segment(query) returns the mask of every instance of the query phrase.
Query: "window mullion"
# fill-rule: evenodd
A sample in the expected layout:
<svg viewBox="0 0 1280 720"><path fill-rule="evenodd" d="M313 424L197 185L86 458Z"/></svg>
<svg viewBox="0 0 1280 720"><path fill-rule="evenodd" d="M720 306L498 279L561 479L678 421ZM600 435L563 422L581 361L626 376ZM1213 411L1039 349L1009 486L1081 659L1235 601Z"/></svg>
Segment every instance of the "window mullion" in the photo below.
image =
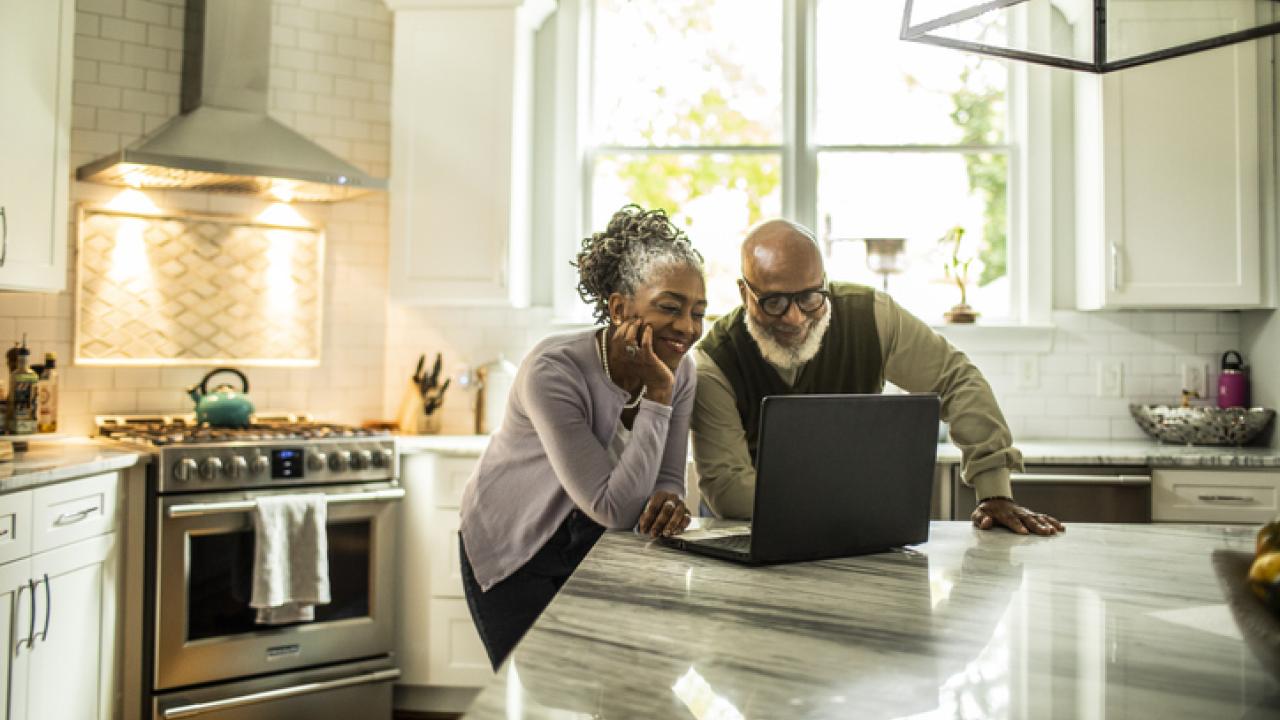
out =
<svg viewBox="0 0 1280 720"><path fill-rule="evenodd" d="M784 113L783 192L783 215L817 231L817 171L816 152L812 139L814 101L815 31L816 0L784 0L784 17L783 105Z"/></svg>

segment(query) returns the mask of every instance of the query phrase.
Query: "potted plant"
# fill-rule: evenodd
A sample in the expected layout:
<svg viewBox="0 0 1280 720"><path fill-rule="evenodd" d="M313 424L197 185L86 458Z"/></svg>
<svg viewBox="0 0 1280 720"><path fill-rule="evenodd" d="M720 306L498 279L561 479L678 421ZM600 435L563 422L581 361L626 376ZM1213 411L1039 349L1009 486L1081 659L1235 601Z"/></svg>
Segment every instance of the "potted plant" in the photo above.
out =
<svg viewBox="0 0 1280 720"><path fill-rule="evenodd" d="M970 281L969 276L970 269L975 257L962 255L962 240L966 230L960 226L953 226L939 240L939 245L949 251L949 257L944 261L943 268L946 279L956 285L960 292L960 302L943 314L948 323L974 323L979 315L967 302L967 287Z"/></svg>

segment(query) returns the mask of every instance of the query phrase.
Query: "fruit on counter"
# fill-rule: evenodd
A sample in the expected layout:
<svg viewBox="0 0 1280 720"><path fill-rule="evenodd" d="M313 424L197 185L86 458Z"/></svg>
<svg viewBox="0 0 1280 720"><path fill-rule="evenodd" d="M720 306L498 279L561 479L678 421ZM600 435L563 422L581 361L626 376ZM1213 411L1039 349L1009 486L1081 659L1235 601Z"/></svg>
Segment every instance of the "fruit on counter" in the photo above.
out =
<svg viewBox="0 0 1280 720"><path fill-rule="evenodd" d="M1256 538L1256 555L1261 555L1273 551L1280 550L1280 519L1276 519L1264 525L1258 532Z"/></svg>
<svg viewBox="0 0 1280 720"><path fill-rule="evenodd" d="M1250 567L1248 578L1250 586L1255 595L1262 599L1273 611L1280 612L1280 551L1272 551L1258 555Z"/></svg>

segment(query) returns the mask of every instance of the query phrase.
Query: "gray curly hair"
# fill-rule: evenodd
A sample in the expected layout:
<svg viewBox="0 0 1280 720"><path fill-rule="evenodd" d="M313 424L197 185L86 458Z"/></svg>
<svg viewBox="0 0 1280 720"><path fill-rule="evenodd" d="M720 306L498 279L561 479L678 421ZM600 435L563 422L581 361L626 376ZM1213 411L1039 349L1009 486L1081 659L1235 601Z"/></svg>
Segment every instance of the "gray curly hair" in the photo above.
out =
<svg viewBox="0 0 1280 720"><path fill-rule="evenodd" d="M608 324L608 298L615 292L627 297L633 297L639 287L651 279L658 270L683 265L705 274L703 257L693 247L685 233L675 226L662 209L646 211L637 205L629 204L614 213L604 232L598 232L583 240L581 250L572 264L579 272L578 292L583 301L593 306L593 314L599 324Z"/></svg>

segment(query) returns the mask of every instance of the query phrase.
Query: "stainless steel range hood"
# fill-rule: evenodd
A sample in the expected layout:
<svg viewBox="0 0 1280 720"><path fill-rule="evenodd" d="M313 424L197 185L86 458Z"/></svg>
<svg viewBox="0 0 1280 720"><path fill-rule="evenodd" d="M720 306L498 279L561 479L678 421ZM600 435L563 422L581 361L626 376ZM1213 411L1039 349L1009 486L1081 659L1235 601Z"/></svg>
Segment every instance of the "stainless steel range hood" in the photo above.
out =
<svg viewBox="0 0 1280 720"><path fill-rule="evenodd" d="M261 0L187 0L181 114L132 145L77 169L78 180L139 188L200 190L251 194L277 200L330 202L347 199L372 190L386 190L386 179L372 177L267 115L272 3Z"/></svg>

